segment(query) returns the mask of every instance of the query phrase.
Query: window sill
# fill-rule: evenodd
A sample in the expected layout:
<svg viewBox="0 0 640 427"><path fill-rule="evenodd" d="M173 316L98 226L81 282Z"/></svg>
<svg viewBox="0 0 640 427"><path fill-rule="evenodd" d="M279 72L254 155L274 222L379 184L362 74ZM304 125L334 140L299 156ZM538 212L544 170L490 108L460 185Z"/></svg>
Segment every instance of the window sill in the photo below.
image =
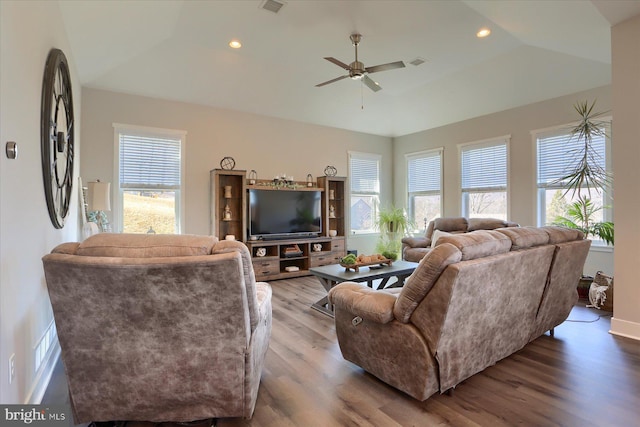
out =
<svg viewBox="0 0 640 427"><path fill-rule="evenodd" d="M378 235L380 234L376 231L352 231L351 234L351 236L371 236Z"/></svg>
<svg viewBox="0 0 640 427"><path fill-rule="evenodd" d="M614 247L612 246L596 242L592 242L592 244L590 248L590 251L596 252L609 253L613 253L614 251Z"/></svg>

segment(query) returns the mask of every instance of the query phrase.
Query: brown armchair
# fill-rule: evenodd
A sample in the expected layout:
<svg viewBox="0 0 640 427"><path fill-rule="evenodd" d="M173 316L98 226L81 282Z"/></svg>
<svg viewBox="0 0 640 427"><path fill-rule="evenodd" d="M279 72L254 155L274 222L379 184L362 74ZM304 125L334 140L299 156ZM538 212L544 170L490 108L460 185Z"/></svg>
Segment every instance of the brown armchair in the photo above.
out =
<svg viewBox="0 0 640 427"><path fill-rule="evenodd" d="M60 343L75 423L124 420L185 422L216 417L252 417L271 331L271 287L265 283L256 283L248 250L242 243L230 241L219 242L212 236L99 234L79 243L61 244L43 258L44 270Z"/></svg>

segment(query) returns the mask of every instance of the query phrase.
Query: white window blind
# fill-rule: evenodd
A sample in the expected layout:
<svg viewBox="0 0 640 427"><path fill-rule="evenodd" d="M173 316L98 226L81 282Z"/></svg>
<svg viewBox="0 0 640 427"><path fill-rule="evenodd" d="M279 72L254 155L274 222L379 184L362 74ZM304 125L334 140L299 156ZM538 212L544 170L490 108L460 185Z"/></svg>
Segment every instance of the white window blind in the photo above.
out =
<svg viewBox="0 0 640 427"><path fill-rule="evenodd" d="M379 160L377 157L359 156L353 153L350 157L350 185L352 193L363 194L379 194Z"/></svg>
<svg viewBox="0 0 640 427"><path fill-rule="evenodd" d="M495 190L505 190L507 186L507 144L503 140L496 142L467 145L461 149L461 186L463 192Z"/></svg>
<svg viewBox="0 0 640 427"><path fill-rule="evenodd" d="M119 134L120 188L153 189L179 189L181 184L181 174L180 170L181 160L181 139L158 138Z"/></svg>
<svg viewBox="0 0 640 427"><path fill-rule="evenodd" d="M562 180L575 166L580 160L584 147L584 141L581 141L564 131L560 131L542 136L538 136L537 141L537 179L538 187L549 188L562 188L567 185ZM591 157L589 160L591 164L597 165L604 170L606 169L606 146L605 135L594 138L591 143Z"/></svg>
<svg viewBox="0 0 640 427"><path fill-rule="evenodd" d="M441 152L438 151L430 153L425 153L408 157L408 193L440 192L441 188Z"/></svg>

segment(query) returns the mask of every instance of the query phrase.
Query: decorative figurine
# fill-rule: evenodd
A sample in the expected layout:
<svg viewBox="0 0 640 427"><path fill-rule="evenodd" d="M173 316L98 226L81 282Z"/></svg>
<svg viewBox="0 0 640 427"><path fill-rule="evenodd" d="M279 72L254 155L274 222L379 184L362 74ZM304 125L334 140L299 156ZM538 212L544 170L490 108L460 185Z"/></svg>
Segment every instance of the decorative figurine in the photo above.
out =
<svg viewBox="0 0 640 427"><path fill-rule="evenodd" d="M232 219L232 215L231 210L228 204L226 204L224 209L223 220L227 220L228 221Z"/></svg>

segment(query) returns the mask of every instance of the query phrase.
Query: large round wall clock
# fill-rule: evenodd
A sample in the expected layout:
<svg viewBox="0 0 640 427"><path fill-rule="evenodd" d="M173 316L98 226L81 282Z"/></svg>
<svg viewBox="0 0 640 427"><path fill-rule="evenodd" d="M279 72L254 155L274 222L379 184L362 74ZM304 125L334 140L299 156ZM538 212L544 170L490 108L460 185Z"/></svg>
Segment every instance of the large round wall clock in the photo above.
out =
<svg viewBox="0 0 640 427"><path fill-rule="evenodd" d="M41 106L41 149L43 180L47 206L50 218L55 228L62 228L69 211L72 192L74 156L74 120L73 99L70 75L67 60L63 52L58 49L52 49L49 53L46 63L43 80Z"/></svg>

